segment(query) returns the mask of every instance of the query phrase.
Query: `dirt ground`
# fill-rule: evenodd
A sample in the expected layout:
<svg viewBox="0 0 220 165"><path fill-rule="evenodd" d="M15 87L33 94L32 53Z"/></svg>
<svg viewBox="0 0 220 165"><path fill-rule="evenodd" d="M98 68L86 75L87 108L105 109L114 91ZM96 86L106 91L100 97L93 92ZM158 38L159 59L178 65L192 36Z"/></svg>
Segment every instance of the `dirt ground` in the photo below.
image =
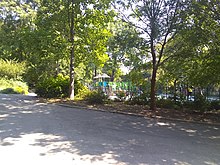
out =
<svg viewBox="0 0 220 165"><path fill-rule="evenodd" d="M78 106L90 109L100 110L104 110L110 112L116 112L121 113L132 114L154 118L162 118L178 120L192 121L209 123L220 124L220 110L218 111L201 112L184 109L174 110L176 109L163 109L159 108L158 107L156 111L149 110L149 106L139 105L129 105L122 102L113 102L109 104L101 104L91 105L89 104L85 101L75 101L57 100L49 101L68 105L73 106Z"/></svg>

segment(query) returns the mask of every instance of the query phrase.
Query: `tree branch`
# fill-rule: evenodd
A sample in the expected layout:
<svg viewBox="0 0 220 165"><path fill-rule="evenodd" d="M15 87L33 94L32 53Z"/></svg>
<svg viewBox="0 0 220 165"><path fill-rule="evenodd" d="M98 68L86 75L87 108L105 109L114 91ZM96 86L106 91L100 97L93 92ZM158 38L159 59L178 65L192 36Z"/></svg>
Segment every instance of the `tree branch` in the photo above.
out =
<svg viewBox="0 0 220 165"><path fill-rule="evenodd" d="M121 19L123 19L121 20L127 23L132 26L142 30L142 31L146 32L148 36L150 36L149 32L146 31L146 29L140 26L133 23L129 20L128 16L127 16L123 13L112 3L111 4L118 12L122 17L123 18L119 17Z"/></svg>
<svg viewBox="0 0 220 165"><path fill-rule="evenodd" d="M174 18L175 18L177 13L177 9L179 5L179 0L176 4L174 14L173 12L173 17L171 13L171 21L169 26L169 20L168 22L169 18L169 13L167 13L167 26L168 26L166 34L163 42L162 47L159 54L159 58L157 63L158 67L160 65L164 50L165 46L166 45L168 41L172 40L174 38L175 32L167 42L167 38L170 33L171 35L171 30L173 27L174 22Z"/></svg>

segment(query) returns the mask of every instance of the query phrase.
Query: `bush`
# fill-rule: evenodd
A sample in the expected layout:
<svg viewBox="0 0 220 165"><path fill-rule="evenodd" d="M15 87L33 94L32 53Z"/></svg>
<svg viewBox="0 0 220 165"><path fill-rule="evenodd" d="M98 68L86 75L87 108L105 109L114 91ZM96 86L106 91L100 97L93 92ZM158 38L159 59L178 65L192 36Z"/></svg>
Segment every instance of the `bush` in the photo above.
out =
<svg viewBox="0 0 220 165"><path fill-rule="evenodd" d="M17 62L12 60L4 60L0 59L0 77L2 77L8 79L18 80L21 79L22 74L25 72L26 66L24 62L22 63Z"/></svg>
<svg viewBox="0 0 220 165"><path fill-rule="evenodd" d="M194 109L194 102L192 101L184 101L182 106L185 108L192 109Z"/></svg>
<svg viewBox="0 0 220 165"><path fill-rule="evenodd" d="M75 92L74 90L76 98L79 99L83 99L87 96L90 91L88 88L78 81L75 81L74 84Z"/></svg>
<svg viewBox="0 0 220 165"><path fill-rule="evenodd" d="M216 100L211 102L210 103L210 110L220 110L220 100Z"/></svg>
<svg viewBox="0 0 220 165"><path fill-rule="evenodd" d="M88 102L88 103L93 104L102 104L107 100L107 96L105 95L103 91L99 90L94 90L96 91L92 91L88 93L85 97L85 100L89 101Z"/></svg>
<svg viewBox="0 0 220 165"><path fill-rule="evenodd" d="M70 82L69 77L59 74L56 78L52 77L42 80L39 82L37 84L35 90L36 88L36 94L41 97L48 98L63 98L68 97L69 93L69 86ZM78 81L74 81L74 93L76 97L83 97L88 90L86 87L79 82Z"/></svg>
<svg viewBox="0 0 220 165"><path fill-rule="evenodd" d="M212 109L212 108L210 107L215 106L213 105L217 103L212 103L208 101L207 101L205 97L201 95L197 95L196 94L195 99L194 101L187 101L183 102L183 107L188 108L192 110L197 110L202 112Z"/></svg>
<svg viewBox="0 0 220 165"><path fill-rule="evenodd" d="M69 78L67 77L61 76L63 75L59 75L56 77L51 77L47 79L45 79L37 83L36 88L36 94L41 97L48 98L60 98L67 97L69 92Z"/></svg>
<svg viewBox="0 0 220 165"><path fill-rule="evenodd" d="M119 100L117 101L125 101L126 97L126 93L123 91L119 91L116 93L116 97L117 96Z"/></svg>
<svg viewBox="0 0 220 165"><path fill-rule="evenodd" d="M9 94L27 94L28 92L28 87L26 83L20 81L10 80L4 79L0 79L0 93Z"/></svg>
<svg viewBox="0 0 220 165"><path fill-rule="evenodd" d="M204 96L200 95L196 95L195 99L193 103L193 108L196 110L203 111L201 112L208 110L210 106L210 104L206 99Z"/></svg>
<svg viewBox="0 0 220 165"><path fill-rule="evenodd" d="M149 103L149 94L145 93L141 93L143 94L137 95L135 96L130 99L131 100L127 102L130 104L135 105L145 105Z"/></svg>
<svg viewBox="0 0 220 165"><path fill-rule="evenodd" d="M20 86L17 86L14 88L15 92L16 92L20 94L27 94L29 92Z"/></svg>
<svg viewBox="0 0 220 165"><path fill-rule="evenodd" d="M174 100L168 99L160 99L159 101L158 99L156 103L157 107L161 108L174 109L179 109L179 107L175 102Z"/></svg>
<svg viewBox="0 0 220 165"><path fill-rule="evenodd" d="M1 89L0 93L5 94L20 94L17 92L12 88L7 88L2 90Z"/></svg>

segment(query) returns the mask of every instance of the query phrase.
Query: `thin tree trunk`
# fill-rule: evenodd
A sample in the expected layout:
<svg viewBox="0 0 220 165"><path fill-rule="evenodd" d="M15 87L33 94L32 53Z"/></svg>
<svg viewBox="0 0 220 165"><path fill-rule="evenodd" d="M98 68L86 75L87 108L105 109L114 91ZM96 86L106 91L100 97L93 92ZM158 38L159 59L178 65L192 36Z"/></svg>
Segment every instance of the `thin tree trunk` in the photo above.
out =
<svg viewBox="0 0 220 165"><path fill-rule="evenodd" d="M115 69L113 67L111 77L111 81L113 82L115 78Z"/></svg>
<svg viewBox="0 0 220 165"><path fill-rule="evenodd" d="M175 79L174 84L174 100L176 103L177 96L176 89L177 83L177 79Z"/></svg>
<svg viewBox="0 0 220 165"><path fill-rule="evenodd" d="M69 12L70 14L69 18L70 24L70 41L71 45L70 54L70 83L69 96L71 100L74 100L74 56L75 58L74 51L74 0L71 0L71 4Z"/></svg>
<svg viewBox="0 0 220 165"><path fill-rule="evenodd" d="M154 111L156 111L156 96L155 98L156 92L156 73L157 71L155 67L154 67L152 72L151 85L150 101L150 109Z"/></svg>
<svg viewBox="0 0 220 165"><path fill-rule="evenodd" d="M97 69L95 65L94 73L94 77L98 76L97 75Z"/></svg>
<svg viewBox="0 0 220 165"><path fill-rule="evenodd" d="M116 68L117 64L117 60L116 56L113 56L112 62L113 62L112 70L111 81L113 82L115 78Z"/></svg>
<svg viewBox="0 0 220 165"><path fill-rule="evenodd" d="M153 39L151 39L151 52L153 63L153 67L151 81L151 86L150 101L150 108L151 110L156 111L156 96L155 98L156 92L156 79L157 71L156 56L156 52L155 52Z"/></svg>
<svg viewBox="0 0 220 165"><path fill-rule="evenodd" d="M73 100L74 100L74 95L75 97L74 92L74 50L75 49L71 48L70 63L70 99Z"/></svg>

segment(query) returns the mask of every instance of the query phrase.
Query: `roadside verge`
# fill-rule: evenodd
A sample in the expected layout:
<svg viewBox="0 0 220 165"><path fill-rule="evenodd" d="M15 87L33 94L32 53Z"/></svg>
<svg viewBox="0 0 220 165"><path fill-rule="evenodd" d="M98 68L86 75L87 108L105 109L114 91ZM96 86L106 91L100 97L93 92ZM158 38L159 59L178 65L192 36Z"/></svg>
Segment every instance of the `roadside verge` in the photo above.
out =
<svg viewBox="0 0 220 165"><path fill-rule="evenodd" d="M124 111L111 108L113 109L108 108L110 107L101 106L103 107L86 106L70 104L62 103L54 103L54 104L65 107L72 108L87 110L90 110L102 112L115 113L126 115L134 116L139 117L143 117L148 119L165 120L171 121L186 122L191 123L202 124L215 125L220 126L220 122L217 120L205 119L201 121L197 118L193 117L189 119L187 117L183 116L179 116L179 118L175 117L169 117L169 115L160 115L163 113L159 114L155 114L151 111L149 110L145 110L138 113L137 114L137 111L130 112L132 111ZM218 113L216 118L220 117L219 116ZM174 112L169 112L172 113Z"/></svg>

